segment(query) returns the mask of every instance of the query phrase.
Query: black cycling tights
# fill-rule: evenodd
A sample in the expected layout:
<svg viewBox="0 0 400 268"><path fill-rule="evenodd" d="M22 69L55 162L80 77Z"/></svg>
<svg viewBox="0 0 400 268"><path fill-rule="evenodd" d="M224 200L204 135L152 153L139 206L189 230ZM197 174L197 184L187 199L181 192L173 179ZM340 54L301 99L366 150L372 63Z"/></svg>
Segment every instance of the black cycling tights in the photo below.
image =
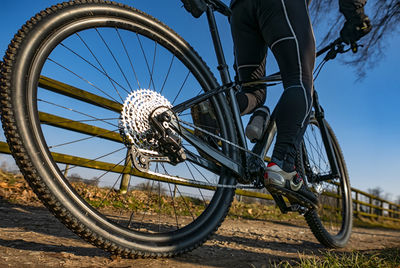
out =
<svg viewBox="0 0 400 268"><path fill-rule="evenodd" d="M307 0L235 0L232 6L232 15L230 20L234 44L235 60L235 67L239 81L247 81L259 78L265 75L265 60L268 47L270 48L276 59L280 69L283 81L284 91L276 107L277 138L272 157L274 162L280 162L283 169L288 172L293 170L297 149L302 139L309 117L312 105L313 71L315 59L315 41L311 24L309 18ZM237 96L239 106L242 114L250 113L264 104L266 96L266 87L245 87Z"/></svg>

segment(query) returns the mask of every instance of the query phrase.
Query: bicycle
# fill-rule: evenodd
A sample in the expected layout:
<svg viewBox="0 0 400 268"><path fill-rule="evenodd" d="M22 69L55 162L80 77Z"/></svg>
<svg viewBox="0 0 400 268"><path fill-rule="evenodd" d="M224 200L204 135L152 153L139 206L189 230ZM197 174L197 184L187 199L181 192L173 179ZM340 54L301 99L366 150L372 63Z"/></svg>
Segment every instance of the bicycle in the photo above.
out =
<svg viewBox="0 0 400 268"><path fill-rule="evenodd" d="M211 71L191 46L172 30L156 19L132 7L100 0L87 0L59 4L42 11L28 21L15 36L7 50L1 70L1 114L3 126L10 149L22 173L43 203L66 226L86 241L109 252L126 257L165 257L178 255L200 246L217 230L227 214L233 200L236 189L259 189L263 187L261 179L266 155L276 132L273 112L265 136L249 151L234 93L242 86L251 83L266 83L271 86L280 82L280 74L274 74L257 81L231 82L214 16L215 11L229 16L230 9L219 0L207 0L207 17L218 62L222 85L218 83ZM349 239L352 226L352 205L349 179L341 150L332 129L324 118L324 112L314 91L314 106L310 124L298 155L298 169L314 191L320 195L320 207L316 209L305 204L292 204L276 193L272 196L283 213L293 211L303 214L315 237L327 247L344 247ZM194 125L190 108L205 101L209 102L218 123L218 132ZM326 61L345 51L341 42L337 40L318 53L329 52ZM206 141L196 135L196 130L211 138ZM129 78L133 79L137 86L133 86ZM135 52L141 57L132 57ZM121 190L115 189L118 182Z"/></svg>

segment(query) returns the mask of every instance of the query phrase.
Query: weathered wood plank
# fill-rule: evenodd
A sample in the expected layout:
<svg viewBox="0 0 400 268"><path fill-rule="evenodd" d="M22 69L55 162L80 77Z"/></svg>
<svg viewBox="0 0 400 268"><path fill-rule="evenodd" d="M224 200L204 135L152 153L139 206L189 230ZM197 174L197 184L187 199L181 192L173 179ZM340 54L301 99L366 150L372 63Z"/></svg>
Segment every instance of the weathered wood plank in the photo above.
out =
<svg viewBox="0 0 400 268"><path fill-rule="evenodd" d="M69 97L89 103L94 105L114 111L120 113L122 109L122 104L86 91L72 86L52 79L44 76L41 76L39 80L39 87L61 94Z"/></svg>

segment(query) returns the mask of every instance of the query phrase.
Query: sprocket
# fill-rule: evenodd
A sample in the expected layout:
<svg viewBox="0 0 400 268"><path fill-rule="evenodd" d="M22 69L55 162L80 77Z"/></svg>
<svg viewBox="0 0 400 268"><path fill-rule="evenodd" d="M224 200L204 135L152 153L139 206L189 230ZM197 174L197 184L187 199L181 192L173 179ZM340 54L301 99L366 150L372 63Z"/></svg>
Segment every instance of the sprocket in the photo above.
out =
<svg viewBox="0 0 400 268"><path fill-rule="evenodd" d="M159 141L154 138L153 131L149 119L151 115L156 116L166 111L172 107L171 103L167 99L157 92L147 89L138 89L140 90L133 91L126 99L123 105L120 121L120 131L123 135L124 143L128 142L135 146L135 147L147 150L156 150L159 146ZM157 114L151 114L156 110L157 108Z"/></svg>

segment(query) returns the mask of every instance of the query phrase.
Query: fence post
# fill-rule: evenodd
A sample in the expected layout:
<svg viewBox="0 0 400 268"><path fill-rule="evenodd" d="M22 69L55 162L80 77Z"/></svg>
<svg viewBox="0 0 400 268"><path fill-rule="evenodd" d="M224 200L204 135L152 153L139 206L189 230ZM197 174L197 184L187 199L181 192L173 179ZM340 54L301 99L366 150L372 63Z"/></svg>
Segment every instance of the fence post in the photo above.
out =
<svg viewBox="0 0 400 268"><path fill-rule="evenodd" d="M388 209L389 207L388 217L393 218L393 214L391 210L392 210L392 204L389 204L389 205Z"/></svg>
<svg viewBox="0 0 400 268"><path fill-rule="evenodd" d="M373 200L371 196L369 196L369 206L370 204L369 209L369 214L374 214L373 211L372 204L372 200Z"/></svg>
<svg viewBox="0 0 400 268"><path fill-rule="evenodd" d="M127 173L125 173L122 175L119 192L122 194L123 194L127 193L130 182L130 177L131 175ZM127 153L125 161L125 168L129 168L131 165L131 163L130 150L127 150Z"/></svg>
<svg viewBox="0 0 400 268"><path fill-rule="evenodd" d="M66 166L64 172L64 177L67 178L69 168L69 164L66 164Z"/></svg>
<svg viewBox="0 0 400 268"><path fill-rule="evenodd" d="M355 192L355 199L356 203L355 207L355 211L358 215L358 213L360 210L360 206L358 202L359 202L359 196L358 192Z"/></svg>

